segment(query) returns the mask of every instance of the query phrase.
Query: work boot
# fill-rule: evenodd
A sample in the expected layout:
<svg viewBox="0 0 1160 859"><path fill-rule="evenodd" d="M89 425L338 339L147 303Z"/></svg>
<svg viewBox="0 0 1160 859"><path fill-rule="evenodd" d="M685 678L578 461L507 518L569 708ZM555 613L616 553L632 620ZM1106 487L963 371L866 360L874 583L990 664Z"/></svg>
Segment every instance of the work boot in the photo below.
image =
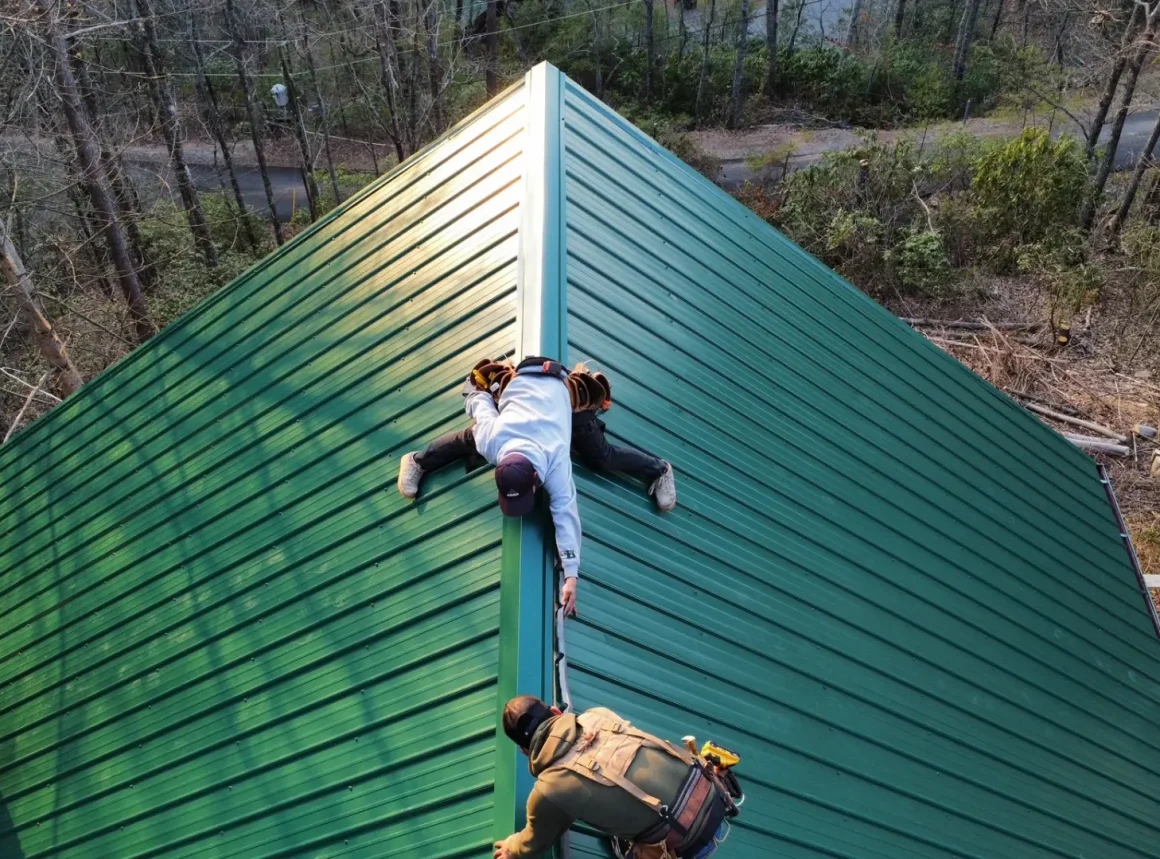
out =
<svg viewBox="0 0 1160 859"><path fill-rule="evenodd" d="M415 499L419 493L420 484L424 471L417 461L417 454L413 452L404 455L401 459L397 484L400 494L409 499Z"/></svg>
<svg viewBox="0 0 1160 859"><path fill-rule="evenodd" d="M649 489L649 494L654 496L657 507L661 511L670 511L677 505L677 496L673 471L671 464L665 461L666 471L653 482Z"/></svg>

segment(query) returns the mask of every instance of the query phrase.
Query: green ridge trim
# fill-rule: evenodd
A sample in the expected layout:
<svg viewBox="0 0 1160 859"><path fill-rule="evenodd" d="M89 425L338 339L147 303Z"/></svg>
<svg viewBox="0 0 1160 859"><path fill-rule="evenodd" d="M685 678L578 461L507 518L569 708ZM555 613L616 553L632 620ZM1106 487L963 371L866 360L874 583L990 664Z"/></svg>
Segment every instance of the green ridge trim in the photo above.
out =
<svg viewBox="0 0 1160 859"><path fill-rule="evenodd" d="M534 781L520 752L502 736L501 714L503 704L517 694L533 694L550 701L552 696L554 576L550 541L544 530L552 525L542 498L536 515L520 520L505 519L503 530L503 554L501 580L501 637L497 716L497 769L495 781L496 837L502 839L525 824L526 802ZM527 133L517 269L517 360L530 355L543 355L566 360L564 278L561 106L564 82L559 70L544 63L532 69L525 78Z"/></svg>

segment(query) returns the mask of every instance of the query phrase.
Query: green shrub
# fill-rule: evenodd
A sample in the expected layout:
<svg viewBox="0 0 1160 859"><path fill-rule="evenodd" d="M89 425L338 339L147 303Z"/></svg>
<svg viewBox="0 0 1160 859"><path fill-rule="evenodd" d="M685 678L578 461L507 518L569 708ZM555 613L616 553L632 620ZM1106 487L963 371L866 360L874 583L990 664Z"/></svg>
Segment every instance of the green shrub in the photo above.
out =
<svg viewBox="0 0 1160 859"><path fill-rule="evenodd" d="M1021 272L1035 276L1048 290L1053 317L1069 318L1098 300L1105 283L1105 269L1101 266L1085 260L1085 237L1081 231L1073 229L1056 232L1039 242L1023 246L1018 253L1017 264Z"/></svg>
<svg viewBox="0 0 1160 859"><path fill-rule="evenodd" d="M893 264L900 285L910 291L922 293L939 292L953 280L953 272L942 235L937 229L910 234L885 256L887 261Z"/></svg>
<svg viewBox="0 0 1160 859"><path fill-rule="evenodd" d="M985 240L992 242L1001 268L1013 261L1018 246L1040 242L1052 235L1078 225L1083 205L1090 191L1090 179L1082 148L1074 138L1066 136L1053 141L1042 128L1031 128L1007 143L990 147L978 159L970 193Z"/></svg>

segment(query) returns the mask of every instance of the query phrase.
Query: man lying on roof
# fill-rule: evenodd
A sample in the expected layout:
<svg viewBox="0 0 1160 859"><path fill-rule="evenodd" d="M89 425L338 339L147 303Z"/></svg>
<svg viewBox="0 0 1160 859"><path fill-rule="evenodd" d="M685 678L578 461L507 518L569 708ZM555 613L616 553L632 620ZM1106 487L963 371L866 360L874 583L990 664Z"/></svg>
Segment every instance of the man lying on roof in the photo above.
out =
<svg viewBox="0 0 1160 859"><path fill-rule="evenodd" d="M464 385L465 409L474 421L473 427L447 434L430 443L424 451L406 454L401 460L397 488L406 498L417 498L423 475L478 453L495 466L499 505L505 516L525 516L534 509L536 488L542 487L548 492L557 548L565 579L560 600L570 615L575 612L581 533L570 454L574 450L592 469L621 471L650 479L650 490L661 510L673 509L677 499L671 464L647 454L610 445L604 435L604 424L596 418L596 409L611 406L610 385L587 372L570 374L560 363L540 357L530 357L517 366L480 361Z"/></svg>
<svg viewBox="0 0 1160 859"><path fill-rule="evenodd" d="M529 757L529 768L536 781L527 802L526 828L495 844L494 859L529 859L543 855L579 819L612 837L632 843L627 855L639 859L707 859L728 834L728 819L738 815L739 784L735 793L724 780L729 777L714 763L637 729L608 709L594 708L580 714L564 713L533 696L521 696L508 701L501 716L504 732Z"/></svg>

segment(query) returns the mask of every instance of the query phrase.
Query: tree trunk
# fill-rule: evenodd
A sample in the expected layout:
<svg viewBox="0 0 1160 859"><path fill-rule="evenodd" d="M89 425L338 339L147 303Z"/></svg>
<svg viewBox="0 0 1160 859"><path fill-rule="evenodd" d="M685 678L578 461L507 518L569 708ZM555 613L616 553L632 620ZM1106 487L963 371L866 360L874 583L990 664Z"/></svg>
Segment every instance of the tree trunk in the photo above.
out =
<svg viewBox="0 0 1160 859"><path fill-rule="evenodd" d="M329 176L334 193L336 206L342 203L339 183L332 153L329 125L329 107L324 102L323 94L318 79L313 55L309 43L309 37L304 20L301 20L301 27L303 51L306 62L312 88L316 97L320 119L320 123L323 140L323 147Z"/></svg>
<svg viewBox="0 0 1160 859"><path fill-rule="evenodd" d="M678 0L679 17L678 18L679 31L678 50L678 63L682 62L685 52L687 41L686 12L686 0Z"/></svg>
<svg viewBox="0 0 1160 859"><path fill-rule="evenodd" d="M191 13L190 20L190 43L195 63L196 86L204 106L209 129L217 144L223 159L240 216L243 228L251 248L258 249L259 241L249 215L249 211L240 187L233 161L231 150L225 136L224 127L217 105L216 94L206 73L196 27L196 15Z"/></svg>
<svg viewBox="0 0 1160 859"><path fill-rule="evenodd" d="M426 21L428 73L432 106L431 110L436 136L442 132L444 124L443 111L443 73L441 68L439 52L440 8L436 0L428 0L425 17Z"/></svg>
<svg viewBox="0 0 1160 859"><path fill-rule="evenodd" d="M779 0L767 0L765 17L766 29L766 43L768 59L767 73L764 84L764 91L766 96L771 99L775 97L776 87L778 52L778 30L780 10Z"/></svg>
<svg viewBox="0 0 1160 859"><path fill-rule="evenodd" d="M171 165L188 222L197 247L208 267L217 267L218 258L197 192L184 157L183 135L175 95L168 78L163 77L162 54L158 43L150 0L136 0L143 37L142 56L150 82L156 113L160 119L169 152Z"/></svg>
<svg viewBox="0 0 1160 859"><path fill-rule="evenodd" d="M503 12L504 18L507 22L509 26L509 32L516 46L517 51L521 64L525 67L529 67L535 63L528 51L526 43L520 36L520 31L513 13L513 3L505 3Z"/></svg>
<svg viewBox="0 0 1160 859"><path fill-rule="evenodd" d="M489 97L496 95L498 91L497 67L498 63L497 10L497 0L488 0L486 12L486 42L487 52L486 81L487 93Z"/></svg>
<svg viewBox="0 0 1160 859"><path fill-rule="evenodd" d="M45 15L49 48L52 52L57 90L72 137L80 169L85 179L85 186L109 250L128 309L133 320L138 341L143 342L157 332L150 319L135 261L128 248L118 211L110 189L109 177L101 155L101 148L95 132L88 121L70 61L68 46L56 20L53 0L36 0Z"/></svg>
<svg viewBox="0 0 1160 859"><path fill-rule="evenodd" d="M54 143L62 158L62 163L69 165L67 171L70 178L76 180L70 184L67 192L76 213L79 230L90 255L98 287L105 296L111 300L114 298L114 288L107 274L113 269L107 243L99 240L101 228L94 218L91 206L87 206L80 189L87 189L85 178L77 172L75 161L75 150L71 150L63 132L54 134Z"/></svg>
<svg viewBox="0 0 1160 859"><path fill-rule="evenodd" d="M791 33L791 37L787 46L787 59L794 55L796 45L796 41L800 31L806 7L806 0L799 0L794 27Z"/></svg>
<svg viewBox="0 0 1160 859"><path fill-rule="evenodd" d="M1123 128L1133 99L1134 93L1143 64L1152 46L1152 41L1155 35L1153 15L1149 15L1148 23L1140 44L1129 63L1119 106L1111 127L1103 158L1093 184L1092 195L1083 212L1082 223L1085 230L1091 230L1103 192L1114 165L1115 158ZM1160 3L1155 8L1160 13Z"/></svg>
<svg viewBox="0 0 1160 859"><path fill-rule="evenodd" d="M596 95L599 100L603 101L604 97L604 84L601 51L601 37L599 15L598 11L592 10L593 26L593 48L595 71L595 77ZM591 8L591 1L588 6Z"/></svg>
<svg viewBox="0 0 1160 859"><path fill-rule="evenodd" d="M23 315L35 334L41 357L57 372L57 386L64 398L73 394L83 385L82 379L69 357L65 346L38 300L30 278L15 247L9 237L4 221L0 217L0 268L8 285L18 299Z"/></svg>
<svg viewBox="0 0 1160 859"><path fill-rule="evenodd" d="M391 0L383 0L374 4L374 15L376 42L380 63L380 78L387 104L389 116L389 134L395 146L397 158L400 163L405 159L406 155L398 118L398 70L395 57L395 47L394 24L392 17ZM382 14L378 14L381 6Z"/></svg>
<svg viewBox="0 0 1160 859"><path fill-rule="evenodd" d="M409 55L408 95L407 132L409 151L413 153L419 149L422 135L418 102L418 97L420 88L418 81L421 51L420 46L420 16L416 9L416 18L411 29L411 43Z"/></svg>
<svg viewBox="0 0 1160 859"><path fill-rule="evenodd" d="M741 26L739 30L736 48L736 58L732 88L732 94L729 127L735 128L739 125L742 103L742 84L745 59L748 41L749 0L741 0Z"/></svg>
<svg viewBox="0 0 1160 859"><path fill-rule="evenodd" d="M709 65L710 47L710 39L716 8L716 0L709 0L709 13L705 20L703 31L703 38L702 61L695 102L695 118L699 119L701 117L705 86L707 81Z"/></svg>
<svg viewBox="0 0 1160 859"><path fill-rule="evenodd" d="M974 39L981 0L967 0L960 26L953 63L953 78L959 82L964 78L971 47Z"/></svg>
<svg viewBox="0 0 1160 859"><path fill-rule="evenodd" d="M1100 133L1115 96L1124 70L1128 62L1138 26L1144 16L1141 6L1136 6L1123 35L1121 45L1099 101L1096 113L1092 120L1092 124L1087 137L1085 155L1089 160L1093 157Z"/></svg>
<svg viewBox="0 0 1160 859"><path fill-rule="evenodd" d="M139 197L125 169L120 155L110 150L101 139L99 131L99 120L105 113L97 98L97 94L88 72L87 64L73 43L69 48L69 57L83 111L87 111L87 122L92 127L100 148L100 156L105 166L115 201L122 219L122 226L128 241L128 246L136 262L138 278L145 288L151 284L154 266L145 251L138 224L141 212Z"/></svg>
<svg viewBox="0 0 1160 859"><path fill-rule="evenodd" d="M995 14L989 36L989 42L994 42L1001 24L1003 11L1005 6L1006 0L998 0Z"/></svg>
<svg viewBox="0 0 1160 859"><path fill-rule="evenodd" d="M266 162L262 134L264 125L258 106L255 102L249 75L245 65L244 46L240 23L233 0L225 0L226 26L231 39L236 70L243 95L258 167L262 179L276 242L280 247L286 240L277 211Z"/></svg>
<svg viewBox="0 0 1160 859"><path fill-rule="evenodd" d="M1059 30L1057 31L1054 48L1049 63L1056 62L1062 69L1064 58L1064 39L1070 20L1070 12L1065 12L1062 18Z"/></svg>
<svg viewBox="0 0 1160 859"><path fill-rule="evenodd" d="M905 18L905 0L897 0L895 11L894 26L894 35L896 39L901 39L903 35L903 29Z"/></svg>
<svg viewBox="0 0 1160 859"><path fill-rule="evenodd" d="M1160 138L1160 116L1153 126L1144 151L1138 160L1131 179L1109 228L1110 237L1118 234L1127 218L1145 172L1153 163L1153 152Z"/></svg>
<svg viewBox="0 0 1160 859"><path fill-rule="evenodd" d="M854 0L851 12L851 17L847 33L847 45L851 48L856 47L858 43L862 12L864 4L864 0Z"/></svg>
<svg viewBox="0 0 1160 859"><path fill-rule="evenodd" d="M645 73L645 103L651 102L653 93L653 74L655 63L654 16L654 0L643 0L645 11L646 66Z"/></svg>
<svg viewBox="0 0 1160 859"><path fill-rule="evenodd" d="M314 160L311 153L298 91L293 79L293 73L285 44L280 44L278 50L280 66L287 86L288 103L293 120L295 133L302 160L302 170L311 221L316 222L319 216L318 200L319 192L313 174ZM279 25L284 35L285 31L279 16Z"/></svg>

